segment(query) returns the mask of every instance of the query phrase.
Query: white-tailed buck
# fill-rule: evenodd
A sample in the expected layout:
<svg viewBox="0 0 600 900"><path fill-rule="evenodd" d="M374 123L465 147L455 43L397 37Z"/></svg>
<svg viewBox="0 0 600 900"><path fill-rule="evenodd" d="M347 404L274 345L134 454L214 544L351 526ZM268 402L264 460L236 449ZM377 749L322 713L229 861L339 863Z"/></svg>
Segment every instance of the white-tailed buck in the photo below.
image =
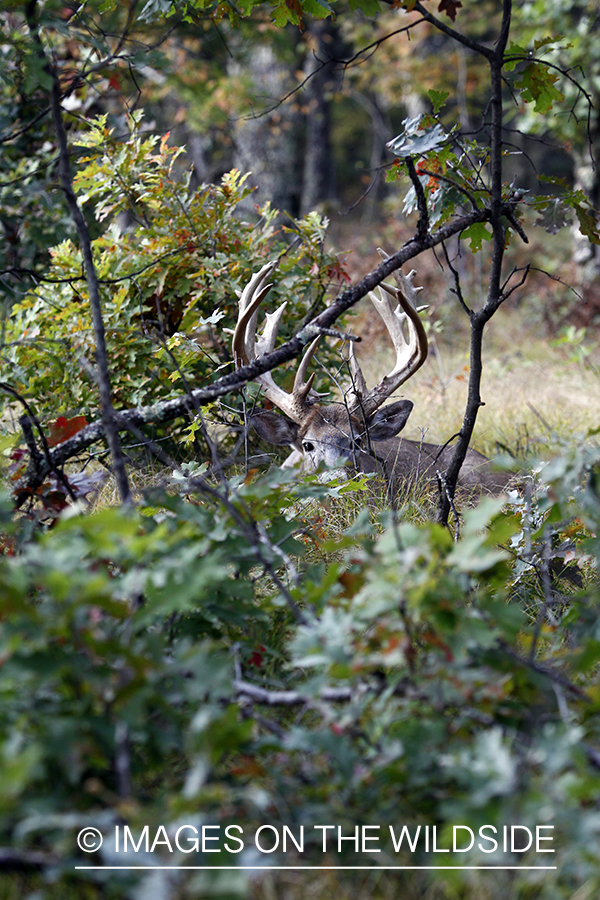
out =
<svg viewBox="0 0 600 900"><path fill-rule="evenodd" d="M307 370L318 343L318 337L307 349L298 368L291 393L279 388L270 371L256 378L266 398L286 416L263 410L251 416L250 423L262 438L276 445L288 445L294 450L283 465L301 462L305 471L314 471L321 465L339 468L341 463L365 473L380 473L395 491L420 479L435 480L438 472L443 473L453 452L451 448L403 439L397 436L405 425L413 408L413 403L403 398L383 407L384 402L419 369L427 357L428 347L426 333L418 313L416 299L419 289L413 285L414 271L407 276L397 272L397 288L381 283L378 296L373 293L369 295L391 338L396 352L396 366L372 390L368 389L351 341L349 357L351 384L341 403L324 403L312 388L314 374L306 378ZM285 302L275 312L268 314L261 335L256 334L259 306L271 287L268 282L276 263L269 263L253 276L240 297L238 321L233 338L233 356L237 367L273 350ZM486 457L470 448L462 468L458 486L494 493L502 492L511 480L510 474L495 471Z"/></svg>

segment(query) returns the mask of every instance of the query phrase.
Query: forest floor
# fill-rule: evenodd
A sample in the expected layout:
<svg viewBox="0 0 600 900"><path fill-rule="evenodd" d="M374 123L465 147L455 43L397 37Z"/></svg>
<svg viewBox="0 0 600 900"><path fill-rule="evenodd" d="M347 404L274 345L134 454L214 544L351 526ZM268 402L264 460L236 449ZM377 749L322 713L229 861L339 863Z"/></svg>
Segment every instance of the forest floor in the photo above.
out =
<svg viewBox="0 0 600 900"><path fill-rule="evenodd" d="M532 469L539 461L549 459L559 450L562 440L569 443L600 427L600 348L595 345L591 329L583 341L581 333L572 340L550 339L542 328L533 326L520 309L502 309L486 329L484 345L484 366L481 393L484 406L480 409L472 445L489 457L512 456L526 469ZM403 434L407 439L443 444L460 430L467 397L469 370L469 336L465 318L458 327L445 326L429 338L429 355L423 367L394 396L412 399L414 408ZM394 366L394 351L379 318L373 315L369 303L365 301L353 315L346 319L344 327L363 337L356 351L369 386L376 383ZM165 472L160 464L155 463L130 473L135 495L150 484L163 482ZM118 495L110 478L97 500L98 505L118 504Z"/></svg>
<svg viewBox="0 0 600 900"><path fill-rule="evenodd" d="M485 405L480 409L473 443L476 448L490 456L504 450L516 455L545 455L560 439L582 434L600 427L600 352L590 339L587 343L553 340L524 322L520 311L514 310L500 313L487 327L484 345L484 363L481 396ZM469 372L469 338L465 329L449 338L446 329L430 338L430 351L426 363L397 394L414 401L415 407L403 434L409 439L443 442L460 429L467 396ZM368 384L377 383L393 365L393 350L382 333L370 344L368 353L363 352L362 368ZM356 355L361 358L360 345Z"/></svg>
<svg viewBox="0 0 600 900"><path fill-rule="evenodd" d="M590 272L574 262L568 230L553 236L530 226L530 245L511 248L505 265L513 268L512 286L517 283L532 259L536 266L485 327L481 395L484 404L479 413L472 446L489 456L507 452L518 457L549 458L562 439L570 439L600 428L600 295ZM453 280L442 254L425 253L415 261L416 283L425 287L418 301L430 307L423 315L429 337L429 355L425 364L396 394L414 401L413 413L403 433L408 439L443 443L459 431L466 403L469 373L469 321L452 291ZM369 386L377 383L394 365L394 351L383 326L366 299L344 321L344 327L363 338L355 350ZM480 309L487 290L486 274L489 269L489 246L474 256L464 246L460 252L453 246L449 248L453 266L457 268L466 305ZM378 263L377 247L358 230L345 227L336 235L339 245L354 248L345 258L353 283ZM391 250L404 244L410 235L404 222L379 229L381 244Z"/></svg>

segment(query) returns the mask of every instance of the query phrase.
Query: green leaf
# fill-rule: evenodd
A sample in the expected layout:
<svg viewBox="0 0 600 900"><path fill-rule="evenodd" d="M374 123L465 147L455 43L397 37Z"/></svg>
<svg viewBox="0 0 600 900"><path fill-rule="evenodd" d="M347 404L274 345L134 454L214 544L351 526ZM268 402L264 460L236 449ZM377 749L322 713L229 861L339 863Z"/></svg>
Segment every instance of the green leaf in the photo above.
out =
<svg viewBox="0 0 600 900"><path fill-rule="evenodd" d="M5 453L8 449L12 450L15 446L19 444L22 439L22 434L18 433L13 433L0 436L0 454Z"/></svg>
<svg viewBox="0 0 600 900"><path fill-rule="evenodd" d="M461 233L461 237L470 241L470 248L473 253L477 253L481 249L483 241L491 241L493 237L492 233L488 229L485 223L473 223Z"/></svg>
<svg viewBox="0 0 600 900"><path fill-rule="evenodd" d="M445 104L450 92L445 91L439 91L432 89L428 90L428 95L432 103L433 107L433 111L436 115Z"/></svg>
<svg viewBox="0 0 600 900"><path fill-rule="evenodd" d="M547 232L551 234L556 234L563 228L571 225L572 217L567 205L560 198L550 198L542 211L540 208L540 214L533 224L539 227L544 227Z"/></svg>
<svg viewBox="0 0 600 900"><path fill-rule="evenodd" d="M169 16L174 10L174 4L169 0L148 0L139 15L140 20L144 21L149 23L158 19Z"/></svg>
<svg viewBox="0 0 600 900"><path fill-rule="evenodd" d="M304 0L303 5L305 12L316 19L322 19L326 18L332 14L332 7L324 0Z"/></svg>
<svg viewBox="0 0 600 900"><path fill-rule="evenodd" d="M516 59L509 59L504 62L504 68L508 71L512 71L520 61L529 55L528 50L511 41L510 45L505 55L505 61L507 57L519 57Z"/></svg>
<svg viewBox="0 0 600 900"><path fill-rule="evenodd" d="M350 0L349 4L351 11L360 10L365 13L366 16L371 17L377 16L381 9L381 5L379 0Z"/></svg>
<svg viewBox="0 0 600 900"><path fill-rule="evenodd" d="M595 211L581 204L575 204L574 207L578 220L580 230L593 244L600 245L600 233L598 229L598 217Z"/></svg>
<svg viewBox="0 0 600 900"><path fill-rule="evenodd" d="M554 102L564 100L564 94L555 87L559 75L540 63L531 63L524 70L520 81L516 82L515 87L521 90L521 96L525 102L535 102L534 111L540 113L546 113L551 109Z"/></svg>
<svg viewBox="0 0 600 900"><path fill-rule="evenodd" d="M563 43L564 39L564 35L555 35L553 36L548 36L534 41L534 51L536 51L542 47L552 45L561 44L561 49L568 49L573 46L571 43Z"/></svg>
<svg viewBox="0 0 600 900"><path fill-rule="evenodd" d="M385 181L389 183L396 182L405 174L405 168L403 163L399 160L395 160L391 167L386 172Z"/></svg>

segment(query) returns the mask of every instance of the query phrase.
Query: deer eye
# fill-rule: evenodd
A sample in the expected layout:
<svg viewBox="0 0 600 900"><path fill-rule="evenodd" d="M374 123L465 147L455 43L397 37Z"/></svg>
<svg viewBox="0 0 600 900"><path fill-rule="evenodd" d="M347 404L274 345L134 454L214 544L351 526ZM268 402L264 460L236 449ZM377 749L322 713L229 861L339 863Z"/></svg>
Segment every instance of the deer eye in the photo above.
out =
<svg viewBox="0 0 600 900"><path fill-rule="evenodd" d="M304 451L308 453L313 452L315 448L314 449L314 444L308 441L303 441L302 446Z"/></svg>

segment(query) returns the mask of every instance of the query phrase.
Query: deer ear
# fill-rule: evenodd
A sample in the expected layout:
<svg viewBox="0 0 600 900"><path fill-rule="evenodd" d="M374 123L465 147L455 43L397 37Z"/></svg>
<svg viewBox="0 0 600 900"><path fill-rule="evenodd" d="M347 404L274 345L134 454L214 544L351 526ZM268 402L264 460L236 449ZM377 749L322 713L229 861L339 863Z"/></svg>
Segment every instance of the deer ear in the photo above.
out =
<svg viewBox="0 0 600 900"><path fill-rule="evenodd" d="M376 411L370 418L368 422L368 426L369 436L374 440L383 440L388 439L398 434L404 427L413 409L413 403L408 400L400 400Z"/></svg>
<svg viewBox="0 0 600 900"><path fill-rule="evenodd" d="M264 410L252 415L249 419L249 424L253 427L260 437L269 442L276 445L287 445L292 444L296 441L298 430L298 425L288 420L279 414Z"/></svg>

